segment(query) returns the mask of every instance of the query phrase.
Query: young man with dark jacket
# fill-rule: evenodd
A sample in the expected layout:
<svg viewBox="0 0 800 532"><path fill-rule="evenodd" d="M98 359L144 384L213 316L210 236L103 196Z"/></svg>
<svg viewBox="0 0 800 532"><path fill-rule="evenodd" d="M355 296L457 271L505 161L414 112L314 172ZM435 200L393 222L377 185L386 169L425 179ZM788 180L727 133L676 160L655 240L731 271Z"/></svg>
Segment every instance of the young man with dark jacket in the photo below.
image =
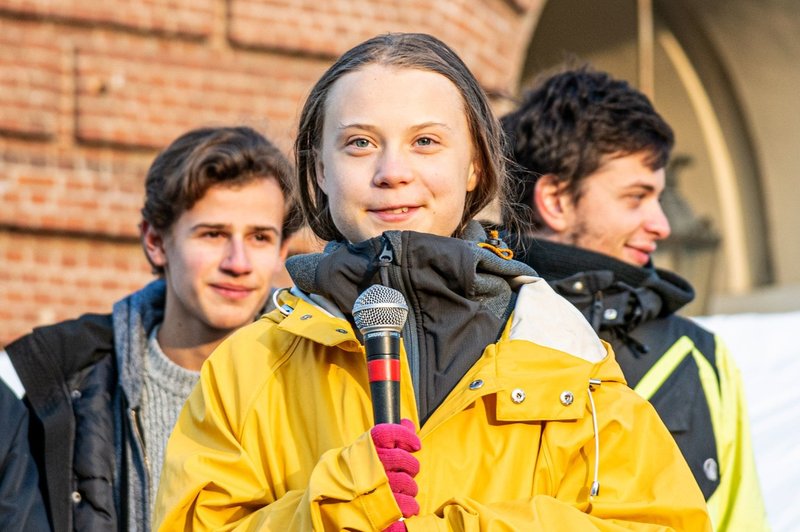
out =
<svg viewBox="0 0 800 532"><path fill-rule="evenodd" d="M89 315L36 330L6 347L31 410L32 442L42 478L48 513L54 530L148 530L166 443L183 403L199 377L200 367L216 346L232 331L254 320L264 307L270 293L273 271L282 264L286 250L282 243L290 230L288 188L292 170L286 158L264 137L246 126L195 129L181 136L156 157L147 175L145 204L142 210L141 235L145 255L160 278L116 303L110 315Z"/></svg>
<svg viewBox="0 0 800 532"><path fill-rule="evenodd" d="M713 334L674 313L694 298L693 288L678 275L654 268L651 258L658 241L670 235L670 225L659 203L665 184L665 170L674 141L673 132L644 94L607 74L584 67L552 74L526 93L520 106L502 119L516 167L514 203L506 207L504 219L520 223L519 258L527 263L582 312L603 340L610 342L629 385L652 403L677 442L707 500L711 517L717 530L768 530L753 457L740 375L724 345Z"/></svg>

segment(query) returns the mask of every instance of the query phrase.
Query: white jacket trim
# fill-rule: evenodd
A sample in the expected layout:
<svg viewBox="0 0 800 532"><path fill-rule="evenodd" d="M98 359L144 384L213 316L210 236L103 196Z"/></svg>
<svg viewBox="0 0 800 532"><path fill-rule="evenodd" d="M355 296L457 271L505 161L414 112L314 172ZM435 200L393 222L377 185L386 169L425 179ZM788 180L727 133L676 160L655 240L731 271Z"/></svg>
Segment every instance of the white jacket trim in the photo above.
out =
<svg viewBox="0 0 800 532"><path fill-rule="evenodd" d="M561 351L593 363L603 360L607 355L607 351L585 317L568 301L558 294L541 278L529 276L521 276L514 279L514 284L521 284L513 316L509 338L513 340L527 340L540 345Z"/></svg>

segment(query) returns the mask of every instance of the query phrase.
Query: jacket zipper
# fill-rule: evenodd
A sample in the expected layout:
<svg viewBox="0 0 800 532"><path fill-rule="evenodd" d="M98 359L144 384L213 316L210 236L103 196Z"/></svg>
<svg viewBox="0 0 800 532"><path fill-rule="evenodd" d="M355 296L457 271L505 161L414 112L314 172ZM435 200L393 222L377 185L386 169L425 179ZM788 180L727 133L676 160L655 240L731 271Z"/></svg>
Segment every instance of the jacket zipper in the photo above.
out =
<svg viewBox="0 0 800 532"><path fill-rule="evenodd" d="M406 301L410 311L402 332L403 343L405 347L413 384L415 396L419 398L419 342L417 334L417 309ZM383 247L378 259L381 270L381 281L385 284L400 291L405 296L407 292L401 276L400 268L395 265L393 249L386 235L382 237ZM388 277L388 284L385 278L384 271Z"/></svg>

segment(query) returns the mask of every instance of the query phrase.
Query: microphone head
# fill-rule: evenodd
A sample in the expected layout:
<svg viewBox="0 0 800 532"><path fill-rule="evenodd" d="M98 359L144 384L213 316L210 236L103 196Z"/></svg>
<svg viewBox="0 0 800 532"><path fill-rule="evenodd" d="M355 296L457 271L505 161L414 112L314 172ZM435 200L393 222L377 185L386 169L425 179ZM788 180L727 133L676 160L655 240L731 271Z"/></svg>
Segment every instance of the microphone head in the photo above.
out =
<svg viewBox="0 0 800 532"><path fill-rule="evenodd" d="M408 309L404 296L397 290L381 285L372 285L358 296L353 307L352 313L356 325L362 334L375 329L388 329L401 331L407 319Z"/></svg>

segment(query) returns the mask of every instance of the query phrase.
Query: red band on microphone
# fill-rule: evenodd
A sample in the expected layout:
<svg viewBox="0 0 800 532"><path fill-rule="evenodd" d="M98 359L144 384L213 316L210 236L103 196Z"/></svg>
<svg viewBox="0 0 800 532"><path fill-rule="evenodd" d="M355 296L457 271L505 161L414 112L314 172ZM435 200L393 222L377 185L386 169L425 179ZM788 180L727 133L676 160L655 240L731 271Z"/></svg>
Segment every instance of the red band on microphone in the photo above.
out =
<svg viewBox="0 0 800 532"><path fill-rule="evenodd" d="M399 359L385 358L368 361L369 382L388 381L400 381L400 364Z"/></svg>

